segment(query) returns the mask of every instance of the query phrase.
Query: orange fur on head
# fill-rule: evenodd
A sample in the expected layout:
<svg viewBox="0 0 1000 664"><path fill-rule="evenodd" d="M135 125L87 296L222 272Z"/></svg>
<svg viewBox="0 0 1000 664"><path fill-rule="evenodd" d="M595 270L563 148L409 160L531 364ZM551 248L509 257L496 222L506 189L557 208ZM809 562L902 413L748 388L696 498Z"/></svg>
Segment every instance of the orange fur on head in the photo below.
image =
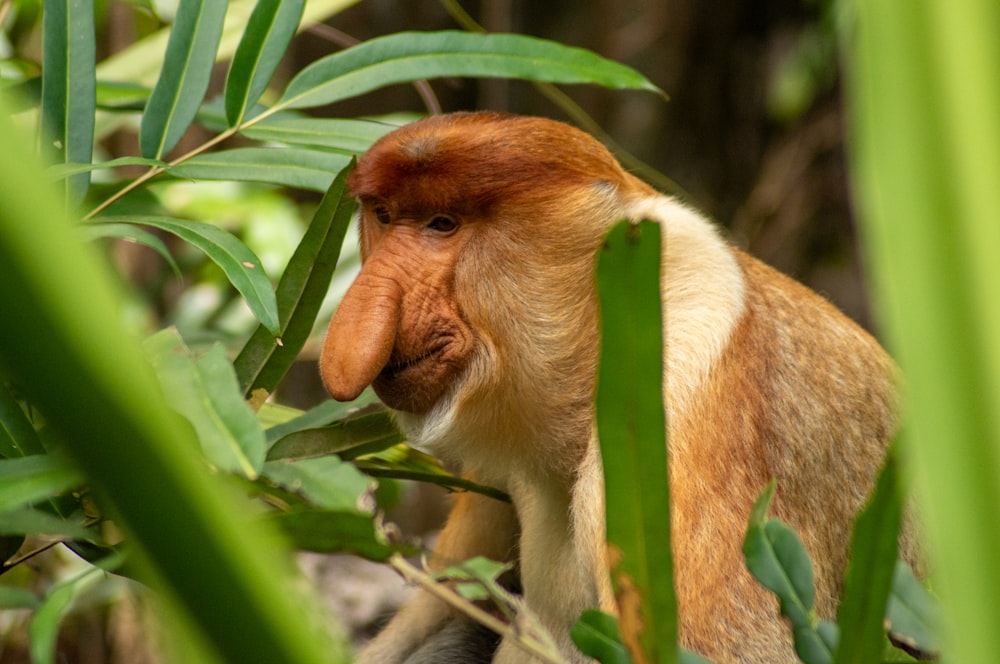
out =
<svg viewBox="0 0 1000 664"><path fill-rule="evenodd" d="M483 497L461 495L438 543L438 560L450 562L477 554L518 561L525 606L550 630L567 662L586 662L569 640L569 628L588 606L615 610L604 555L604 494L593 401L598 350L598 319L593 269L607 230L620 219L650 219L663 224L662 287L673 541L682 644L719 662L795 662L791 639L773 598L744 569L741 544L752 502L772 476L779 479L774 512L798 530L815 564L819 615L832 618L839 592L853 517L869 490L895 426L893 366L874 340L818 296L725 243L702 216L628 175L598 142L574 128L549 120L484 113L432 117L386 135L361 159L349 183L359 202L363 267L331 322L319 366L326 385L336 398L352 398L371 382L411 441L459 464L465 472L512 495L512 508ZM489 655L453 626L463 619L428 594L415 596L363 654L361 661L378 664L481 661ZM499 664L523 663L526 659L513 643L503 639L492 658Z"/></svg>

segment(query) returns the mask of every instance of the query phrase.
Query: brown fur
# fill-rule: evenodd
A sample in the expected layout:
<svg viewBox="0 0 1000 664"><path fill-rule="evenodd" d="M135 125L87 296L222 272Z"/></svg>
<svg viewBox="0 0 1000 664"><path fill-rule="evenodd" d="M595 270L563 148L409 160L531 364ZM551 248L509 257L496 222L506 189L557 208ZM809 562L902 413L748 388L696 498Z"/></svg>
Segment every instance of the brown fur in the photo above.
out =
<svg viewBox="0 0 1000 664"><path fill-rule="evenodd" d="M774 512L799 531L816 566L818 612L831 618L837 602L852 518L867 494L894 428L892 364L869 336L812 292L723 243L701 217L626 174L601 145L581 132L553 121L491 114L459 114L423 120L385 136L361 161L350 182L361 203L362 270L331 322L320 370L332 395L350 399L371 381L411 440L511 494L514 508L477 496L461 495L438 543L439 561L450 562L476 554L519 561L525 603L552 632L568 662L586 662L569 641L568 629L585 607L615 610L604 558L603 480L592 410L599 334L593 268L606 231L619 219L653 218L664 226L665 406L668 413L675 563L682 644L722 662L792 662L791 642L773 599L744 570L740 549L751 505L772 475L780 481ZM425 593L410 601L361 658L379 664L425 661L445 635L469 632L448 626L460 617ZM526 661L519 649L504 640L492 660L502 664ZM460 225L435 227L442 214Z"/></svg>
<svg viewBox="0 0 1000 664"><path fill-rule="evenodd" d="M894 421L892 365L873 340L820 297L748 256L740 255L740 264L747 278L747 308L729 344L688 413L673 420L670 438L675 564L682 632L686 645L719 661L770 662L793 661L788 626L775 619L778 604L745 570L740 549L752 502L772 476L778 479L778 496L772 513L797 530L812 558L817 582L816 607L821 617L833 619L846 563L851 520L865 499L881 462ZM776 644L787 643L782 653Z"/></svg>

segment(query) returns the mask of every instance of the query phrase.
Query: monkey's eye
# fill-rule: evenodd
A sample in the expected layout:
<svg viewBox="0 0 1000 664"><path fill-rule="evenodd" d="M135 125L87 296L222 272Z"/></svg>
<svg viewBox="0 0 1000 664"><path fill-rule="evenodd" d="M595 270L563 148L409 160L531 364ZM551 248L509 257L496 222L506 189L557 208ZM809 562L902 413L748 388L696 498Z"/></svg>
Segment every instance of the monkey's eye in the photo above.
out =
<svg viewBox="0 0 1000 664"><path fill-rule="evenodd" d="M439 233L445 234L449 234L455 231L459 225L458 221L448 216L442 215L435 215L427 225L427 227Z"/></svg>
<svg viewBox="0 0 1000 664"><path fill-rule="evenodd" d="M378 205L374 207L373 211L379 223L386 225L390 223L391 218L390 213L387 207L383 205Z"/></svg>

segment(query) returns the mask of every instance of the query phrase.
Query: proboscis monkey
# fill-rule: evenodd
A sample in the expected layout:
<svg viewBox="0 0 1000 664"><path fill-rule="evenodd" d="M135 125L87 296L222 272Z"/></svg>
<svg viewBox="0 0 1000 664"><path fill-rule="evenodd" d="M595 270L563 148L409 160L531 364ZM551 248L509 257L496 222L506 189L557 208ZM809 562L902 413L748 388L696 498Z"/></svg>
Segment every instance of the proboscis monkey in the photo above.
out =
<svg viewBox="0 0 1000 664"><path fill-rule="evenodd" d="M599 334L594 267L606 233L619 219L654 220L663 225L662 288L673 542L681 643L719 662L797 662L774 598L750 577L740 551L751 506L771 477L779 478L774 513L798 531L815 563L819 615L833 617L854 515L868 494L895 426L893 365L874 340L821 297L727 244L704 217L625 172L604 147L581 131L551 120L486 113L434 116L399 129L380 139L360 161L349 182L359 202L362 268L331 321L319 365L326 387L335 398L348 401L371 383L411 441L512 496L513 506L474 494L461 494L439 538L437 556L447 564L475 555L518 561L524 602L552 632L568 662L587 662L569 639L569 628L588 606L615 611L605 560L603 481L593 410ZM423 592L408 603L361 656L367 664L488 662L492 653L449 607ZM529 658L512 643L501 641L491 661L522 664Z"/></svg>

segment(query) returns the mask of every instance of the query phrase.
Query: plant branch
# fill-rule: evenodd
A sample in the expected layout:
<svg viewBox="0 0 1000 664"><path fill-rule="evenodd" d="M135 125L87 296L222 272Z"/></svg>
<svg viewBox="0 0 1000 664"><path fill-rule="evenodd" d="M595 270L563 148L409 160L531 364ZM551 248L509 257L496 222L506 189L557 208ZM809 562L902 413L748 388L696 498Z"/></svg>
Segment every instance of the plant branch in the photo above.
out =
<svg viewBox="0 0 1000 664"><path fill-rule="evenodd" d="M9 560L0 564L0 575L2 575L15 567L48 550L64 542L60 538L51 541L41 545L15 558Z"/></svg>
<svg viewBox="0 0 1000 664"><path fill-rule="evenodd" d="M89 220L131 191L172 167L179 165L227 139L233 136L241 130L252 125L262 117L257 115L252 120L228 129L215 136L211 139L169 162L166 166L153 166L148 170L124 187L116 192L84 216L84 220Z"/></svg>
<svg viewBox="0 0 1000 664"><path fill-rule="evenodd" d="M397 553L390 557L389 564L401 574L407 582L415 583L442 601L484 626L502 636L510 639L519 647L530 655L549 664L566 664L562 658L534 636L521 630L516 626L505 623L461 596L449 587L437 581L429 574L411 564L401 554Z"/></svg>

